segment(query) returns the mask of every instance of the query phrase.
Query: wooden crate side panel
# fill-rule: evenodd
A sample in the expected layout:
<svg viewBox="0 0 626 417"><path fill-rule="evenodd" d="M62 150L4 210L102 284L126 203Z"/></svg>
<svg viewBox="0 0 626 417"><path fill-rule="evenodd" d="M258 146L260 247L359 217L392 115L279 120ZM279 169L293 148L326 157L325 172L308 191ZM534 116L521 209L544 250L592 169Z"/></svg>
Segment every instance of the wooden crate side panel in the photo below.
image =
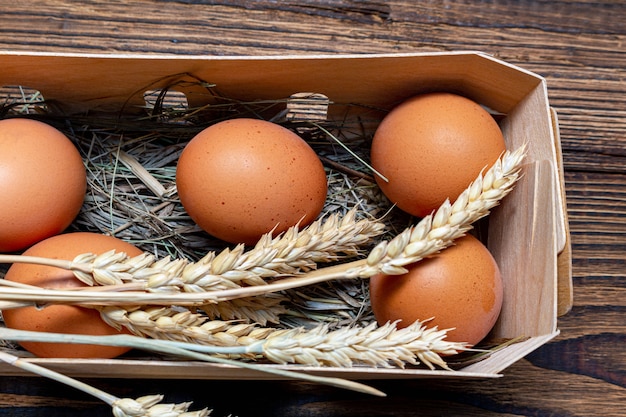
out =
<svg viewBox="0 0 626 417"><path fill-rule="evenodd" d="M544 160L524 165L524 177L507 198L506 203L496 208L490 216L488 246L501 269L504 285L504 300L501 314L492 332L495 337L512 338L523 336L529 337L550 334L556 331L557 303L557 263L554 192L554 179L553 164L549 161Z"/></svg>
<svg viewBox="0 0 626 417"><path fill-rule="evenodd" d="M325 94L338 103L363 103L388 108L418 92L441 89L456 90L501 112L508 112L540 82L541 78L480 54L470 53L403 55L325 56L247 57L140 57L131 55L114 57L79 55L13 55L0 53L0 63L3 69L0 79L0 85L21 85L40 90L47 99L63 102L69 112L91 110L118 111L122 108L130 111L143 104L143 91L153 88L163 88L177 83L176 89L185 93L191 106L206 104L210 99L210 94L195 81L201 80L216 84L221 94L235 99L248 100L285 98L294 93L307 91Z"/></svg>

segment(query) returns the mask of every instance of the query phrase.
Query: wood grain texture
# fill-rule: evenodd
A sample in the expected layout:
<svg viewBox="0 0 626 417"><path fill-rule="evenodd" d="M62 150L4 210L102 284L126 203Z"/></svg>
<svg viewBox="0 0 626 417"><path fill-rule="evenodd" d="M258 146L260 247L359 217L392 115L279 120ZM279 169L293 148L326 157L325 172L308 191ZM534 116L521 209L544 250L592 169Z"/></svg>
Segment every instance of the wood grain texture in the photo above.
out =
<svg viewBox="0 0 626 417"><path fill-rule="evenodd" d="M626 142L626 1L602 1L487 0L479 1L362 1L354 0L256 1L51 1L38 1L4 2L0 7L0 50L167 54L257 55L481 50L546 77L550 100L559 117L573 258L574 306L570 312L558 320L562 335L506 370L502 379L475 381L380 381L373 384L390 395L381 399L299 382L95 380L91 382L117 395L134 396L158 392L166 394L166 401L194 401L194 407L209 406L215 416L462 416L546 416L569 417L626 416ZM42 379L7 377L0 379L0 416L109 416L111 409L87 396Z"/></svg>

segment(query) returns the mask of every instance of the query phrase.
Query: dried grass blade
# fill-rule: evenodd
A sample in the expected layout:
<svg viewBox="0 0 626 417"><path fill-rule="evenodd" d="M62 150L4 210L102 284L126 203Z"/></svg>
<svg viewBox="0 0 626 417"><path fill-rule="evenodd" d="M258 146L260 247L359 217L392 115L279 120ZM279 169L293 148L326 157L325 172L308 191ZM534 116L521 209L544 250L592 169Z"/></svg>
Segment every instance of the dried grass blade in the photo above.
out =
<svg viewBox="0 0 626 417"><path fill-rule="evenodd" d="M142 182L156 197L163 197L167 192L164 186L142 165L137 160L127 153L121 150L118 153L119 160Z"/></svg>

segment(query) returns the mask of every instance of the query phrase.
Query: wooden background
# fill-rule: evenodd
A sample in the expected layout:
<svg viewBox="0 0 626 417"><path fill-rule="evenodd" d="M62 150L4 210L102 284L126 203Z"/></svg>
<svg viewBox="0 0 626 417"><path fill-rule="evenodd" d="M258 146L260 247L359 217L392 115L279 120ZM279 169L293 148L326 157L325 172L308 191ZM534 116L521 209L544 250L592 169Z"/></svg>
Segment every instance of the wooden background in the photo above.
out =
<svg viewBox="0 0 626 417"><path fill-rule="evenodd" d="M95 380L90 382L118 396L134 397L150 393L164 393L168 402L194 401L194 409L206 406L213 409L212 416L493 416L626 416L626 58L626 1L487 0L474 2L450 0L413 2L409 1L318 0L290 1L128 1L5 1L0 7L0 49L32 51L241 55L258 54L352 53L481 50L547 77L551 104L559 114L564 160L568 210L573 246L574 307L559 322L561 336L506 370L504 378L482 381L382 381L371 384L389 393L384 399L298 382L172 381ZM111 416L109 407L88 396L40 378L0 378L0 416Z"/></svg>

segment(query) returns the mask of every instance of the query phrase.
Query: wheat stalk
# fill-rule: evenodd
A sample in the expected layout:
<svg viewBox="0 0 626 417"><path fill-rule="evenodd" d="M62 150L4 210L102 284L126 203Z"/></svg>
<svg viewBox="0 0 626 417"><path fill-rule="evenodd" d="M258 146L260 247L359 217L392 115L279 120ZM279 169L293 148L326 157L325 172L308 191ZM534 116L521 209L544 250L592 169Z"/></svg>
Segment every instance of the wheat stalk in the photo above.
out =
<svg viewBox="0 0 626 417"><path fill-rule="evenodd" d="M0 360L1 360L13 366L37 375L48 378L72 387L95 397L101 400L112 407L112 412L115 417L206 417L210 413L208 409L204 409L192 412L188 411L191 404L190 402L175 404L160 404L164 397L161 395L156 395L144 396L136 399L124 398L120 398L96 388L90 385L60 373L30 362L4 351L0 351Z"/></svg>
<svg viewBox="0 0 626 417"><path fill-rule="evenodd" d="M202 345L221 347L239 347L248 345L264 338L277 329L270 328L262 328L256 323L243 323L235 321L212 320L201 314L192 312L188 309L156 306L128 307L109 306L98 309L104 321L116 329L126 328L135 335L152 339L177 341ZM232 356L254 358L257 354L250 355L246 352L238 352Z"/></svg>
<svg viewBox="0 0 626 417"><path fill-rule="evenodd" d="M97 336L74 334L53 333L19 330L0 327L0 338L13 341L23 341L53 343L66 343L89 344L112 346L123 346L151 352L177 356L188 359L221 364L263 372L285 378L293 378L352 390L378 396L385 396L384 393L374 388L357 382L334 377L328 377L302 373L280 368L264 366L258 364L232 360L218 355L222 353L252 353L254 346L221 347L209 346L166 340L156 340L125 334ZM18 361L22 364L33 365L29 362Z"/></svg>
<svg viewBox="0 0 626 417"><path fill-rule="evenodd" d="M446 341L447 329L439 330L435 327L429 328L420 320L405 328L398 329L395 322L377 326L375 322L367 326L348 326L331 331L327 325L320 325L308 330L302 327L291 329L265 328L254 324L209 320L203 316L184 309L167 307L131 308L107 307L100 309L103 320L119 329L122 325L138 336L210 346L213 353L216 347L241 347L246 349L228 351L232 358L253 358L260 355L278 364L299 364L317 366L351 367L356 363L379 367L389 367L391 363L403 368L407 363L416 365L421 362L433 370L435 365L449 369L441 355L455 354L468 348L468 344Z"/></svg>
<svg viewBox="0 0 626 417"><path fill-rule="evenodd" d="M407 273L406 266L432 255L451 245L455 239L463 236L475 222L489 214L490 210L499 204L502 199L512 191L514 185L520 177L521 164L525 156L526 146L524 145L513 152L506 151L484 175L480 175L460 195L453 204L447 199L435 213L427 216L415 226L407 228L389 242L383 241L371 251L367 259L367 266L360 271L359 275L370 277L379 273L397 275Z"/></svg>
<svg viewBox="0 0 626 417"><path fill-rule="evenodd" d="M357 209L350 209L342 218L338 212L317 220L301 230L296 225L277 237L272 237L271 233L265 234L254 248L245 253L243 244L231 249L225 249L220 253L210 252L196 263L189 263L185 260L166 257L156 260L154 256L145 252L135 257L130 257L124 253L111 251L98 255L88 253L79 255L71 262L56 260L46 260L23 256L14 261L34 262L71 269L78 278L89 285L107 285L109 289L126 290L143 290L147 288L152 292L202 292L223 289L236 289L244 285L265 285L265 279L287 274L292 275L316 268L318 262L327 262L358 255L361 247L383 232L384 225L381 221L367 219L357 220ZM202 309L212 318L221 318L226 320L243 319L263 324L280 321L278 316L287 310L278 303L286 298L275 294L262 297L246 298L202 305Z"/></svg>
<svg viewBox="0 0 626 417"><path fill-rule="evenodd" d="M272 233L266 233L252 249L245 251L244 245L238 245L232 249L227 248L219 253L210 252L197 262L189 262L184 259L171 259L167 256L157 260L154 255L145 252L133 258L122 252L111 251L98 255L87 253L78 255L71 261L22 256L0 255L0 262L22 262L43 264L71 270L79 280L88 285L115 286L127 285L126 289L142 289L153 292L199 292L238 288L244 285L265 285L268 278L297 275L316 268L318 262L329 262L359 255L362 246L381 234L385 227L381 221L369 219L356 219L357 211L354 207L343 216L335 213L319 219L300 230L297 224L279 236L272 237Z"/></svg>

